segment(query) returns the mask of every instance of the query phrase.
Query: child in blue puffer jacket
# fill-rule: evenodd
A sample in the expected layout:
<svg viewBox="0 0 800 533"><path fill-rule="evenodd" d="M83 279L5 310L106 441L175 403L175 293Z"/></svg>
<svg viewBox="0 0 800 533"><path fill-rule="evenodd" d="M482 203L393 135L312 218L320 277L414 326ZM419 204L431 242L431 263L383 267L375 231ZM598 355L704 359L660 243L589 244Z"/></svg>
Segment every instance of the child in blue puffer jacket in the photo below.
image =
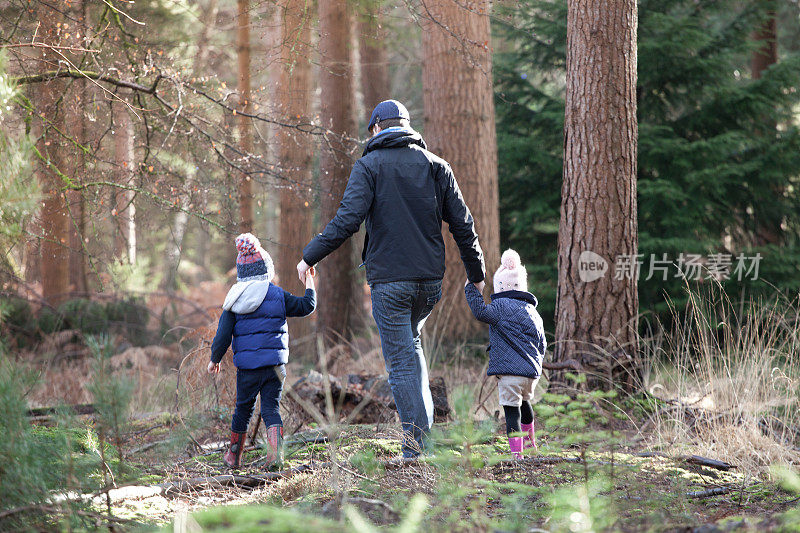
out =
<svg viewBox="0 0 800 533"><path fill-rule="evenodd" d="M474 284L467 282L465 289L466 298L475 318L490 325L490 344L487 374L497 376L500 404L504 410L510 450L515 458L521 457L523 448L536 447L531 401L540 376L546 345L542 320L536 309L537 303L535 296L527 291L527 273L517 252L509 249L502 254L501 265L493 277L494 292L491 296L492 301L487 307L481 294Z"/></svg>
<svg viewBox="0 0 800 533"><path fill-rule="evenodd" d="M267 468L282 465L283 429L279 406L289 353L289 338L286 318L308 316L316 309L316 298L312 268L305 277L306 290L304 297L296 297L270 282L274 276L274 267L270 256L261 246L259 240L247 232L236 237L237 259L237 280L226 296L217 331L211 347L211 360L208 365L208 373L220 373L220 360L232 344L234 365L237 369L237 394L235 410L232 418L230 446L223 459L224 463L231 468L239 468L245 443L247 429L257 396L261 394L261 413L267 432Z"/></svg>

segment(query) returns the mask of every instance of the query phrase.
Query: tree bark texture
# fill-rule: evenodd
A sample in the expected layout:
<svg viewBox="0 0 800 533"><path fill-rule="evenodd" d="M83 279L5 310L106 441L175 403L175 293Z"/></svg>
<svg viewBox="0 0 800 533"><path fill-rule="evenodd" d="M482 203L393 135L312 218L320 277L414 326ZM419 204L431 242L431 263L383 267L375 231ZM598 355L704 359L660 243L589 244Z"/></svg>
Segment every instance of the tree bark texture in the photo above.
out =
<svg viewBox="0 0 800 533"><path fill-rule="evenodd" d="M497 153L493 91L489 1L471 2L468 6L454 0L435 0L425 3L427 19L423 27L423 96L425 112L425 135L429 148L450 163L467 204L472 213L485 257L487 270L487 285L491 288L491 273L499 267L499 231ZM466 275L458 249L445 227L446 257L446 272L443 285L443 305L439 305L436 316L432 319L448 338L458 339L477 333L481 327L462 300Z"/></svg>
<svg viewBox="0 0 800 533"><path fill-rule="evenodd" d="M182 256L182 250L189 220L187 212L191 203L191 199L197 178L195 172L188 172L180 198L180 210L176 211L173 216L171 233L172 241L167 243L164 261L164 275L160 285L162 290L169 292L177 290L178 270ZM216 19L218 11L218 0L210 0L205 10L202 18L203 26L197 41L197 52L194 58L192 70L194 76L198 77L203 75L208 56L210 35L216 26ZM195 166L199 168L202 159L193 153ZM201 235L198 243L205 245L208 239ZM206 258L207 252L205 254L201 249L201 257ZM200 231L205 231L201 225Z"/></svg>
<svg viewBox="0 0 800 533"><path fill-rule="evenodd" d="M40 267L43 298L53 306L66 299L69 288L69 260L70 222L67 210L64 176L69 172L68 146L59 131L65 131L65 110L62 101L66 87L65 80L55 79L36 85L34 98L39 116L33 119L37 126L36 147L41 156L36 166L43 198L40 214L41 235L40 244ZM42 42L55 44L57 39L57 23L63 18L57 12L40 3L39 8L39 38ZM59 61L58 55L46 48L41 48L42 70L48 70Z"/></svg>
<svg viewBox="0 0 800 533"><path fill-rule="evenodd" d="M755 51L751 60L752 79L760 79L765 70L778 61L777 22L777 13L773 10L768 13L768 18L764 21L763 25L754 32L753 39L762 45Z"/></svg>
<svg viewBox="0 0 800 533"><path fill-rule="evenodd" d="M762 77L763 72L778 62L777 13L774 9L768 10L766 19L763 23L753 34L753 39L761 45L753 54L751 61L751 71L752 79L757 80ZM781 241L783 233L781 219L774 216L774 213L766 212L756 206L755 215L757 220L754 245L759 246L778 243ZM764 135L774 136L777 124L768 118L764 118L761 125ZM785 195L785 188L777 185L773 187L774 194L779 197Z"/></svg>
<svg viewBox="0 0 800 533"><path fill-rule="evenodd" d="M250 31L249 0L237 0L238 11L237 22L237 46L239 109L247 113L252 113L251 90L250 61L251 46L250 41ZM241 232L251 232L253 228L253 202L252 179L246 172L242 174L239 184L239 197L240 215L239 228ZM246 155L252 153L253 145L252 120L239 113L238 120L240 151L245 155L241 162L242 168L247 168Z"/></svg>
<svg viewBox="0 0 800 533"><path fill-rule="evenodd" d="M638 132L636 114L637 50L637 6L635 0L569 0L568 21L564 163L558 251L558 282L554 360L576 359L594 371L589 384L610 386L612 381L629 388L634 384L633 357L637 350L637 326L638 302L636 276L615 279L615 266L618 256L634 257L637 251L636 161ZM606 271L595 280L594 275L602 272L604 263Z"/></svg>
<svg viewBox="0 0 800 533"><path fill-rule="evenodd" d="M88 287L86 263L87 259L84 239L86 226L85 201L83 191L71 190L66 193L69 219L69 283L72 291L81 294L87 293ZM66 123L66 133L78 143L86 146L88 139L84 109L88 104L89 97L85 80L73 80L69 85L65 101ZM72 162L68 170L70 177L78 183L82 181L86 167L85 155L82 151L73 149ZM86 16L86 6L84 0L76 0L71 5L70 15L76 20L79 35L85 35L88 27ZM76 57L76 64L80 64L80 58Z"/></svg>
<svg viewBox="0 0 800 533"><path fill-rule="evenodd" d="M364 4L364 12L360 14L359 23L359 45L361 73L361 84L363 95L363 103L366 114L370 114L376 105L384 100L391 99L388 60L386 46L387 33L384 27L383 7L382 2L373 0Z"/></svg>
<svg viewBox="0 0 800 533"><path fill-rule="evenodd" d="M124 101L118 100L114 102L114 133L117 182L121 187L116 189L114 193L114 206L112 212L116 225L116 252L118 256L132 265L136 263L136 211L134 202L135 192L126 188L135 186L135 175L134 126L127 106Z"/></svg>
<svg viewBox="0 0 800 533"><path fill-rule="evenodd" d="M277 267L281 285L292 292L302 291L295 268L302 255L303 246L312 238L312 145L310 135L290 126L277 126L278 160L281 176L280 187L280 247ZM294 126L310 123L312 90L311 77L311 30L313 18L309 3L304 0L287 0L282 7L281 66L276 94L281 121ZM302 352L312 351L305 348L316 344L306 342L313 331L313 323L309 318L289 319L290 338L293 343L300 343Z"/></svg>
<svg viewBox="0 0 800 533"><path fill-rule="evenodd" d="M326 223L333 218L338 208L346 186L354 155L356 130L352 51L350 45L352 41L353 21L347 0L320 0L318 4L321 60L320 80L321 92L321 105L320 116L322 125L329 130L323 138L320 156L321 222ZM324 260L319 269L319 290L318 331L330 342L335 342L342 337L347 338L363 324L363 312L362 291L358 281L353 239L348 239L339 249Z"/></svg>

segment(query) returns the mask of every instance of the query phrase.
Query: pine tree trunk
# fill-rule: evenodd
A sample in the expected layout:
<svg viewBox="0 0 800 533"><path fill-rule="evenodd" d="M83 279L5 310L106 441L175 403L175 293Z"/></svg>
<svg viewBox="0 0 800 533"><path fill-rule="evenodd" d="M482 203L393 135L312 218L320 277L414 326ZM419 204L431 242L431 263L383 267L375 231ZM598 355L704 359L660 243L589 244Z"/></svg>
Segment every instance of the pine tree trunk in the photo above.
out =
<svg viewBox="0 0 800 533"><path fill-rule="evenodd" d="M429 18L423 27L423 95L425 111L425 135L429 148L450 163L465 200L472 213L485 257L488 274L487 285L491 287L491 273L499 267L499 231L497 153L492 82L492 67L490 27L490 1L473 2L469 9L454 0L436 0L426 3ZM481 327L464 303L463 291L466 275L458 248L445 227L446 257L446 271L443 287L443 301L434 320L447 337L456 339L475 334Z"/></svg>
<svg viewBox="0 0 800 533"><path fill-rule="evenodd" d="M618 257L635 257L637 250L636 160L638 131L636 117L637 50L636 46L637 10L636 0L569 0L568 13L564 172L558 247L558 282L554 360L560 362L574 357L591 370L590 386L622 386L630 390L635 383L634 357L637 351L637 323L638 301L635 275L615 280L615 265ZM592 273L602 272L603 261L607 266L605 274L593 281ZM556 375L555 381L563 381L563 376ZM590 270L592 263L600 270Z"/></svg>
<svg viewBox="0 0 800 533"><path fill-rule="evenodd" d="M280 184L280 246L277 266L281 286L295 293L303 291L297 278L296 265L302 257L302 249L312 236L312 145L310 135L292 127L278 126L276 133L279 166L282 177ZM311 79L311 30L313 15L306 0L287 0L282 8L281 68L276 94L281 120L285 124L300 125L310 123L312 90ZM289 319L290 338L292 343L299 346L301 353L311 353L315 345L309 337L313 331L313 323L309 318Z"/></svg>
<svg viewBox="0 0 800 533"><path fill-rule="evenodd" d="M321 221L326 224L335 215L344 192L353 160L355 144L351 139L356 136L355 105L351 51L353 24L347 0L320 0L318 4L321 60L320 84L321 88L321 109L320 116L323 127L328 128L320 153ZM342 337L347 338L363 324L363 304L360 297L363 293L357 281L357 277L353 239L348 239L339 249L325 259L319 270L319 291L318 330L328 342L334 342Z"/></svg>
<svg viewBox="0 0 800 533"><path fill-rule="evenodd" d="M177 290L178 270L182 255L182 249L189 218L187 212L190 204L190 200L196 181L196 172L191 172L187 174L180 200L181 209L174 214L171 234L172 242L167 242L164 263L164 275L160 285L162 290L169 292ZM208 56L208 45L210 35L215 26L218 9L218 0L211 0L204 10L203 27L197 41L197 52L194 58L193 67L193 76L201 76ZM199 240L202 247L208 240L206 236L201 236ZM194 154L195 166L199 167L201 158ZM200 256L203 257L208 253L201 250ZM202 226L199 231L205 231Z"/></svg>
<svg viewBox="0 0 800 533"><path fill-rule="evenodd" d="M34 99L40 116L32 118L37 124L37 140L36 147L44 160L38 160L36 166L43 197L42 207L40 213L41 235L40 246L42 290L43 298L53 306L66 299L69 287L69 246L70 235L66 199L63 189L65 185L59 173L69 173L65 142L58 130L64 131L66 119L62 100L66 87L64 80L56 79L38 84ZM40 9L39 39L45 43L57 41L57 24L61 17L42 3ZM41 47L42 69L47 70L59 62L58 54Z"/></svg>
<svg viewBox="0 0 800 533"><path fill-rule="evenodd" d="M134 150L134 129L127 105L122 101L116 100L114 104L114 123L115 156L117 168L117 182L124 188L117 188L114 195L115 199L112 214L117 225L116 252L117 256L124 259L130 264L135 264L137 248L136 241L136 211L134 203L135 192L123 187L131 187L135 185L134 178L135 161Z"/></svg>
<svg viewBox="0 0 800 533"><path fill-rule="evenodd" d="M752 76L753 79L760 79L764 71L772 65L777 63L778 57L777 26L777 13L773 10L768 13L768 18L764 23L753 35L753 39L761 44L760 48L754 52L751 62Z"/></svg>
<svg viewBox="0 0 800 533"><path fill-rule="evenodd" d="M84 242L86 220L84 195L82 190L69 190L67 194L68 213L70 218L69 261L69 281L72 291L82 295L88 292L88 285L86 267L86 258ZM66 128L67 134L80 144L87 144L87 139L84 109L88 102L88 93L85 79L71 81L65 104L66 108ZM82 0L75 0L71 5L71 14L77 22L77 27L81 35L85 35L88 27L86 16L86 3ZM82 181L86 166L85 155L81 150L73 150L72 164L69 169L71 178L79 183ZM75 57L78 65L80 63L79 58Z"/></svg>
<svg viewBox="0 0 800 533"><path fill-rule="evenodd" d="M777 12L773 8L767 12L767 19L760 28L753 33L753 40L761 44L760 48L755 51L751 60L752 79L757 80L762 77L763 72L778 61L777 20ZM783 232L781 226L782 220L775 217L773 212L765 212L757 205L755 210L756 224L754 245L761 246L780 242ZM774 136L777 124L766 117L762 122L763 134ZM785 192L784 187L775 186L773 191L776 197L782 197Z"/></svg>
<svg viewBox="0 0 800 533"><path fill-rule="evenodd" d="M284 6L274 1L261 16L267 21L266 26L260 36L265 49L266 75L269 81L257 96L267 105L270 113L277 117L279 113L280 104L277 92L281 90L280 81L284 48L282 44ZM269 240L262 240L262 245L274 260L277 272L280 252L280 180L276 175L262 173L262 180L268 186L261 189L265 192L258 197L256 223L260 234L268 236ZM279 143L277 136L281 126L272 122L262 126L263 131L257 137L263 142L263 147L256 145L255 150L263 155L269 167L279 172L280 167L279 156ZM287 0L280 0L283 4Z"/></svg>
<svg viewBox="0 0 800 533"><path fill-rule="evenodd" d="M238 108L246 113L250 113L252 109L251 96L250 64L250 31L249 0L237 0L238 9L237 26L238 89L239 97ZM244 172L239 183L240 222L239 227L241 232L253 232L253 202L252 181L250 176ZM238 119L240 151L244 154L252 154L253 140L251 119L239 114ZM247 169L247 162L243 157L240 163L243 169Z"/></svg>
<svg viewBox="0 0 800 533"><path fill-rule="evenodd" d="M359 47L361 70L361 86L363 94L363 103L366 114L370 114L376 105L384 100L391 99L388 63L386 44L387 33L383 26L384 21L383 12L384 8L381 1L366 2L364 13L362 13L359 22Z"/></svg>

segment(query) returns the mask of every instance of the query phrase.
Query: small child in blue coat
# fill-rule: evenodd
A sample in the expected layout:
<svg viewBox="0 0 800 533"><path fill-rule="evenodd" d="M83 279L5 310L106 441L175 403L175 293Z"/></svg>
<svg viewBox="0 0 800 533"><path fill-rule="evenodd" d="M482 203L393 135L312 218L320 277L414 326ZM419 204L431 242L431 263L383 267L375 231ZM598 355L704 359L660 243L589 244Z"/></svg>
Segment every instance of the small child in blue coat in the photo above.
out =
<svg viewBox="0 0 800 533"><path fill-rule="evenodd" d="M296 297L270 282L274 276L274 267L270 256L261 246L259 240L248 232L236 237L237 259L237 280L226 296L217 331L211 347L211 360L208 365L208 373L219 373L221 360L232 343L233 362L237 369L237 394L235 410L232 418L230 447L223 457L224 464L232 468L239 468L245 444L246 432L257 396L261 394L261 413L267 432L267 468L282 464L283 425L279 410L279 404L286 374L285 367L289 353L289 338L286 318L308 316L316 309L316 298L312 268L305 277L306 290L304 297Z"/></svg>
<svg viewBox="0 0 800 533"><path fill-rule="evenodd" d="M490 340L488 374L497 376L499 380L498 387L500 403L504 410L510 450L515 458L521 457L523 448L536 447L531 399L541 374L542 362L546 349L542 319L536 309L537 303L535 296L527 291L527 273L517 252L509 249L502 254L501 265L493 277L494 292L491 296L492 301L487 307L480 292L474 284L467 282L465 289L466 299L475 318L490 325Z"/></svg>

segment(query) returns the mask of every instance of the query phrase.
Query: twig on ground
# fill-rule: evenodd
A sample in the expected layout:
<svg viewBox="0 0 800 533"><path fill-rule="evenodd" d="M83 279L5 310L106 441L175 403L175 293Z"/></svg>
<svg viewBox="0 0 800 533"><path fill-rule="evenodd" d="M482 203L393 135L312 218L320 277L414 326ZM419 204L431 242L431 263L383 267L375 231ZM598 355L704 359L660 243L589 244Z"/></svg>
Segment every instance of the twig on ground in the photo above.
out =
<svg viewBox="0 0 800 533"><path fill-rule="evenodd" d="M166 443L170 441L170 439L162 439L164 440L153 441L140 446L129 451L127 454L132 455L146 451L147 451L159 445Z"/></svg>
<svg viewBox="0 0 800 533"><path fill-rule="evenodd" d="M376 484L381 484L377 481L369 478L359 473L349 469L340 464L337 463L337 466L344 471L354 476L359 478Z"/></svg>

